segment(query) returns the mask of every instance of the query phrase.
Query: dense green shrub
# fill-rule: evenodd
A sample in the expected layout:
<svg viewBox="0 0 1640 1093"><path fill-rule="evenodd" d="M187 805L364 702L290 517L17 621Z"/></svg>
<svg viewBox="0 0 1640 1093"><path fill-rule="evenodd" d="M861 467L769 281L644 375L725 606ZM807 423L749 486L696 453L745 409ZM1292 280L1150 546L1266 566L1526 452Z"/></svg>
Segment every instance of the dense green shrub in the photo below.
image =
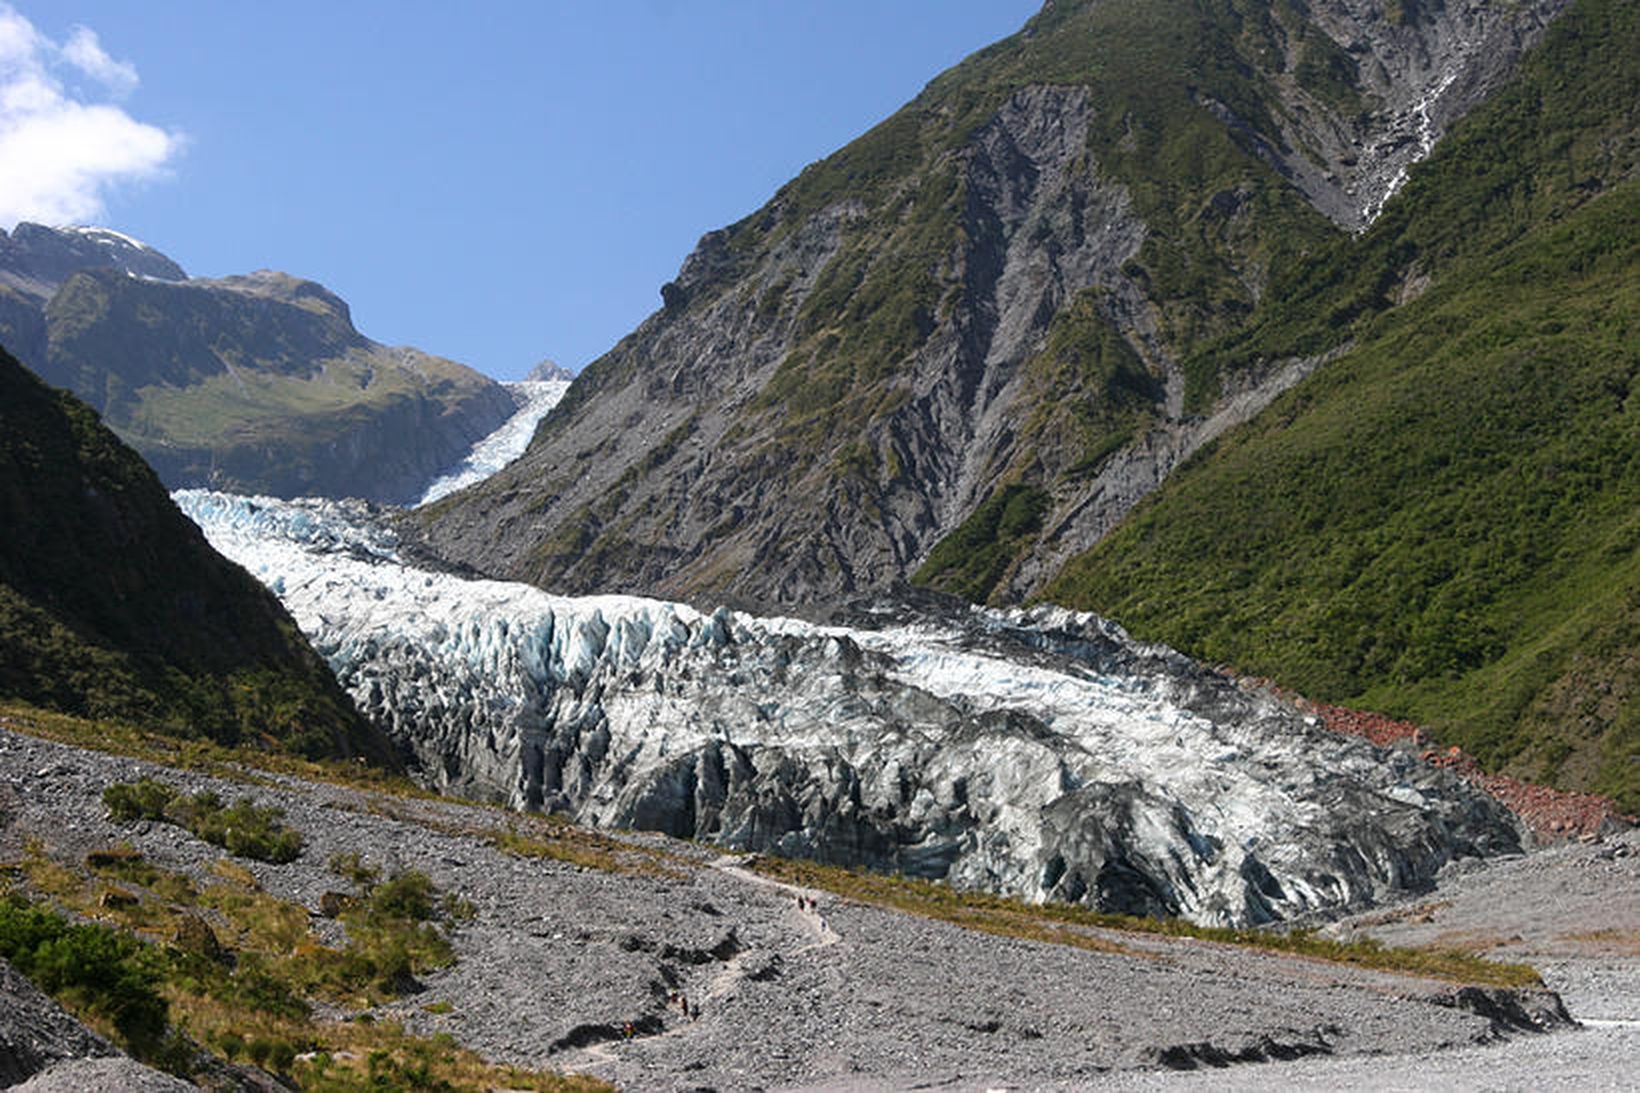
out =
<svg viewBox="0 0 1640 1093"><path fill-rule="evenodd" d="M380 869L371 865L356 851L335 853L328 859L327 867L333 873L351 881L358 886L368 888L380 879Z"/></svg>
<svg viewBox="0 0 1640 1093"><path fill-rule="evenodd" d="M166 809L178 797L178 791L170 785L144 776L135 783L117 783L106 787L102 797L103 803L113 819L124 822L141 820L166 821Z"/></svg>
<svg viewBox="0 0 1640 1093"><path fill-rule="evenodd" d="M300 832L282 825L283 809L258 805L245 797L226 807L217 794L207 791L184 797L174 787L145 777L134 783L117 783L104 790L103 801L113 818L123 821L143 819L173 823L235 855L278 864L294 861L300 854L304 842Z"/></svg>
<svg viewBox="0 0 1640 1093"><path fill-rule="evenodd" d="M300 854L304 840L299 832L282 826L283 809L259 806L248 798L242 798L225 807L216 795L206 792L187 798L181 812L183 825L199 837L238 856L279 864L294 861Z"/></svg>
<svg viewBox="0 0 1640 1093"><path fill-rule="evenodd" d="M158 991L161 976L146 946L129 936L104 926L72 923L58 915L12 896L0 900L0 954L24 975L73 1010L108 1020L129 1048L140 1057L151 1058L163 1048L168 1024L168 1005Z"/></svg>
<svg viewBox="0 0 1640 1093"><path fill-rule="evenodd" d="M995 492L971 514L965 522L934 546L927 560L912 577L914 581L979 602L986 601L1018 556L1030 547L1052 502L1050 496L1039 487L1014 483Z"/></svg>
<svg viewBox="0 0 1640 1093"><path fill-rule="evenodd" d="M1640 183L1630 182L1472 266L1468 277L1437 286L1381 319L1357 348L1278 401L1260 418L1203 451L1110 537L1066 567L1045 594L1055 602L1107 612L1139 635L1279 681L1314 698L1371 708L1426 724L1491 767L1614 795L1626 809L1640 807L1640 716L1634 711L1634 643L1640 606L1640 422L1632 392L1640 365L1631 318L1639 309Z"/></svg>

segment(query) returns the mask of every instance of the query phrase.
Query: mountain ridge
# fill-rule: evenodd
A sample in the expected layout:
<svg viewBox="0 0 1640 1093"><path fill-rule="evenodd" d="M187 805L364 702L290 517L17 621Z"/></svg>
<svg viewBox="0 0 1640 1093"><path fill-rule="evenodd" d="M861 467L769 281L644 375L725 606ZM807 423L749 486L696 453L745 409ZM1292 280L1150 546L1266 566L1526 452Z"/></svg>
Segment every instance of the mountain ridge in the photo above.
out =
<svg viewBox="0 0 1640 1093"><path fill-rule="evenodd" d="M383 346L356 331L346 301L316 282L269 270L214 279L189 278L180 266L145 244L102 227L52 229L25 223L0 240L0 339L44 379L79 393L174 486L206 485L282 495L321 494L407 503L515 409L506 389L462 365L410 349Z"/></svg>
<svg viewBox="0 0 1640 1093"><path fill-rule="evenodd" d="M934 79L916 100L851 145L805 170L760 211L704 238L663 292L663 309L586 372L539 431L535 453L467 504L433 510L424 521L435 546L487 571L576 591L622 587L690 598L728 595L777 605L829 598L911 575L932 548L998 491L1018 483L1049 493L1048 523L1071 516L1098 487L1088 477L1104 457L1185 413L1187 349L1234 327L1255 307L1268 272L1340 232L1260 151L1297 149L1300 119L1350 132L1396 62L1434 92L1433 59L1456 52L1467 78L1450 82L1440 100L1450 112L1486 89L1562 4L1523 5L1503 19L1483 6L1457 5L1350 38L1360 17L1348 4L1324 5L1348 44L1384 72L1323 100L1297 78L1307 52L1349 52L1288 5L1228 4L1190 15L1169 5L1109 4L1046 7L1024 30ZM1384 164L1404 161L1408 104L1381 103L1373 125L1343 143L1384 144ZM1156 181L1164 168L1185 181L1170 187Z"/></svg>

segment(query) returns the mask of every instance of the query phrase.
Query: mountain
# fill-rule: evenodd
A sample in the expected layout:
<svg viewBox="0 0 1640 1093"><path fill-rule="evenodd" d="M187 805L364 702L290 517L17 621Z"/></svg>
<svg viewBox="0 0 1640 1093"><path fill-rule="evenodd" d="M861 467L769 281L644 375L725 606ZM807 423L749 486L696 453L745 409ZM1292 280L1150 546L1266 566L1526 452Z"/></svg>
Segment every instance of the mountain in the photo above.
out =
<svg viewBox="0 0 1640 1093"><path fill-rule="evenodd" d="M217 279L187 278L181 268L150 247L104 228L49 228L22 223L8 237L0 232L0 339L47 381L76 391L173 486L202 485L287 496L315 494L407 503L515 410L506 389L464 366L411 349L382 346L355 330L346 302L316 283L270 271Z"/></svg>
<svg viewBox="0 0 1640 1093"><path fill-rule="evenodd" d="M1067 556L1109 527L1108 499L1126 485L1108 477L1128 451L1165 465L1199 442L1185 362L1191 350L1243 325L1278 272L1370 219L1437 137L1499 84L1563 4L1467 5L1108 0L1049 4L1019 32L937 78L910 104L854 143L806 170L746 220L707 235L662 292L663 308L583 373L520 462L479 490L429 512L428 532L438 549L486 571L567 590L619 589L786 604L834 598L924 571L936 585L984 598L1028 552L1053 569L1048 553L1025 549L1053 526ZM1232 412L1247 416L1293 377L1279 372L1251 389ZM955 549L960 565L931 552L957 532L987 547Z"/></svg>
<svg viewBox="0 0 1640 1093"><path fill-rule="evenodd" d="M276 599L246 572L211 549L196 526L179 512L152 471L74 396L49 388L8 355L0 351L0 525L8 529L0 539L0 696L83 716L124 719L178 735L280 748L312 756L361 756L396 767L396 753L380 734L364 723Z"/></svg>
<svg viewBox="0 0 1640 1093"><path fill-rule="evenodd" d="M1632 284L1637 85L1632 7L1601 0L1505 4L1108 1L1050 3L1019 33L965 60L866 136L803 172L752 217L706 236L663 292L663 308L580 376L520 460L486 484L419 514L433 548L482 571L563 591L626 590L711 602L792 605L832 600L906 579L997 605L1044 597L1105 613L1197 656L1236 664L1317 696L1419 718L1496 766L1640 802L1636 741L1632 427ZM1153 492L1148 513L1099 546Z"/></svg>
<svg viewBox="0 0 1640 1093"><path fill-rule="evenodd" d="M569 382L574 379L574 373L553 361L549 359L542 359L526 376L524 382L553 382L558 381Z"/></svg>

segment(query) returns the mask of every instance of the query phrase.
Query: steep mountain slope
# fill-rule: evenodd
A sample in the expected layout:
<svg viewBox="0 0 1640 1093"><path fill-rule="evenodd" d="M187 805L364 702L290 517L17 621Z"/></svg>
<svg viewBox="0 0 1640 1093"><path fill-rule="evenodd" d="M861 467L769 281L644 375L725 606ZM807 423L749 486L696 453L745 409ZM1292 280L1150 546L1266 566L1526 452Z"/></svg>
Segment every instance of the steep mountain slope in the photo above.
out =
<svg viewBox="0 0 1640 1093"><path fill-rule="evenodd" d="M174 487L205 484L288 496L314 494L408 502L515 409L505 389L464 366L415 351L378 345L354 329L346 303L316 283L268 271L216 280L192 279L157 251L105 229L51 229L25 223L0 241L0 338L42 377L81 396Z"/></svg>
<svg viewBox="0 0 1640 1093"><path fill-rule="evenodd" d="M361 755L391 766L397 762L390 744L361 720L278 602L248 574L210 549L197 527L178 511L151 470L73 396L48 388L8 355L0 351L0 527L7 529L0 539L0 696L83 715L126 718L182 735L286 748L312 755Z"/></svg>
<svg viewBox="0 0 1640 1093"><path fill-rule="evenodd" d="M1371 232L1297 266L1246 331L1192 363L1207 386L1251 362L1351 345L1354 349L1184 470L1139 515L1047 587L1048 598L1109 612L1145 635L1275 678L1316 697L1369 706L1426 723L1491 766L1614 795L1630 811L1640 806L1640 424L1632 394L1640 359L1640 63L1628 44L1640 36L1640 12L1625 3L1583 2L1552 29L1515 84L1458 126Z"/></svg>
<svg viewBox="0 0 1640 1093"><path fill-rule="evenodd" d="M706 237L662 292L664 308L582 374L522 461L483 486L424 511L435 548L485 570L565 590L623 589L705 600L726 596L786 604L827 598L913 574L977 598L1041 584L1063 558L1088 545L1214 428L1251 415L1303 369L1253 376L1210 427L1185 416L1188 354L1213 338L1238 330L1264 298L1272 276L1369 220L1446 128L1496 88L1563 3L1361 5L1344 2L1112 0L1051 3L1020 32L934 80L915 101L853 144L807 170L753 216ZM934 546L961 530L942 557Z"/></svg>

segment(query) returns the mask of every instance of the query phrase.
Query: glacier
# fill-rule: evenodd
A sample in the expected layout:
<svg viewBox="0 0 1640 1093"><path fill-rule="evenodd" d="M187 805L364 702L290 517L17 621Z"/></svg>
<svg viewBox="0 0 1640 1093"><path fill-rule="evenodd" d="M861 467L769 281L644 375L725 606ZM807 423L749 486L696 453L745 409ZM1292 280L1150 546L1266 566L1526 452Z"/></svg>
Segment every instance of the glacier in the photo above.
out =
<svg viewBox="0 0 1640 1093"><path fill-rule="evenodd" d="M1442 865L1461 857L1519 852L1519 832L1507 810L1439 768L1326 731L1293 705L1216 673L1163 646L1139 643L1107 619L1057 608L981 610L908 589L856 602L822 623L615 595L562 597L522 584L468 578L409 565L380 510L360 502L284 501L191 490L174 495L216 548L257 575L280 597L364 713L389 732L433 789L525 808L557 811L588 825L656 830L740 850L762 850L937 879L1034 900L1061 899L1105 909L1237 925L1356 910L1394 891L1427 888Z"/></svg>
<svg viewBox="0 0 1640 1093"><path fill-rule="evenodd" d="M471 452L456 466L433 481L415 504L424 505L485 479L522 455L533 436L538 423L561 399L571 383L567 380L525 380L504 384L518 404L517 412L493 432L476 443Z"/></svg>

